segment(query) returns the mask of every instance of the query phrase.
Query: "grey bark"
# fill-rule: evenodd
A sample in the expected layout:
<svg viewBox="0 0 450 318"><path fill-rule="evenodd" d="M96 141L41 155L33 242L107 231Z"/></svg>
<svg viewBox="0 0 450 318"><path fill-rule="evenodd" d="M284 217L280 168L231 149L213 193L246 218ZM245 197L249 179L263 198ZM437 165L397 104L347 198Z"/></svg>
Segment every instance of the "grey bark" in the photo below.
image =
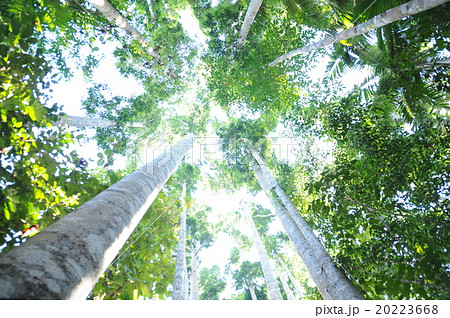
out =
<svg viewBox="0 0 450 318"><path fill-rule="evenodd" d="M110 21L131 35L133 39L140 43L144 48L157 62L160 66L165 66L163 62L161 57L156 50L153 49L150 45L145 39L142 34L133 27L128 22L108 1L104 0L87 0ZM176 78L176 75L169 69L168 74L171 78Z"/></svg>
<svg viewBox="0 0 450 318"><path fill-rule="evenodd" d="M449 1L450 0L414 0L388 10L379 15L376 16L363 23L332 36L328 36L321 40L298 49L293 50L279 57L267 65L271 67L287 59L289 59L302 53L310 52L327 46L339 41L346 40L368 32L368 31L376 29L401 19L430 9L436 7Z"/></svg>
<svg viewBox="0 0 450 318"><path fill-rule="evenodd" d="M302 291L302 289L298 281L293 275L291 271L284 261L281 257L278 257L278 260L282 266L284 271L288 276L290 281L291 281L294 286L295 292L297 296L297 298L301 298L303 294Z"/></svg>
<svg viewBox="0 0 450 318"><path fill-rule="evenodd" d="M250 147L251 152L260 165L254 167L255 173L262 187L270 199L269 192L274 189L278 196L281 200L284 206L282 206L272 201L275 206L276 212L287 233L287 234L303 261L316 285L321 293L324 299L328 300L339 299L363 299L363 297L341 270L336 267L331 257L314 234L296 208L292 203L273 177L256 150Z"/></svg>
<svg viewBox="0 0 450 318"><path fill-rule="evenodd" d="M13 249L0 257L0 299L85 299L98 279L108 267L120 250L170 176L176 169L181 160L192 146L194 135L189 135L140 169L132 173L75 210L41 231L21 246Z"/></svg>
<svg viewBox="0 0 450 318"><path fill-rule="evenodd" d="M280 270L278 268L277 272L278 276L279 277L288 300L295 300L294 294L293 293L285 277L284 273Z"/></svg>
<svg viewBox="0 0 450 318"><path fill-rule="evenodd" d="M249 281L248 286L251 296L252 300L258 300L258 299L255 292L254 287L252 282L250 282Z"/></svg>
<svg viewBox="0 0 450 318"><path fill-rule="evenodd" d="M243 45L249 32L250 27L252 23L253 23L259 9L262 4L263 0L251 0L248 7L244 20L243 24L241 28L239 38L237 42L236 46L239 50Z"/></svg>
<svg viewBox="0 0 450 318"><path fill-rule="evenodd" d="M182 200L182 211L180 219L180 227L178 236L177 251L175 269L175 277L174 282L172 300L181 300L186 299L186 283L187 277L185 276L186 260L186 206L185 202L186 190L186 185L187 184L183 183Z"/></svg>
<svg viewBox="0 0 450 318"><path fill-rule="evenodd" d="M194 250L192 253L191 258L191 288L190 299L193 300L198 300L199 298L198 276L198 258L197 254L198 250Z"/></svg>
<svg viewBox="0 0 450 318"><path fill-rule="evenodd" d="M263 243L259 234L252 218L250 210L245 207L243 210L246 217L247 221L251 229L253 237L258 253L265 280L266 281L269 297L272 300L283 300L282 296L277 283L276 277L270 264L269 258L266 251Z"/></svg>
<svg viewBox="0 0 450 318"><path fill-rule="evenodd" d="M62 116L58 116L58 120L52 123L53 125L58 126L81 127L114 127L118 125L116 121L100 118L84 117L78 116L64 115ZM141 128L145 126L139 123L133 123L127 127Z"/></svg>

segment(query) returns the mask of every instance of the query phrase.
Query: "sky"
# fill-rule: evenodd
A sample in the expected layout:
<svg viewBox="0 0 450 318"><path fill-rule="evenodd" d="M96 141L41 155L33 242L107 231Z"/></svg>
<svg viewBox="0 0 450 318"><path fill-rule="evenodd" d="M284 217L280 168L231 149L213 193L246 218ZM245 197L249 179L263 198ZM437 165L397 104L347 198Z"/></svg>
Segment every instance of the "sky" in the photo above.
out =
<svg viewBox="0 0 450 318"><path fill-rule="evenodd" d="M93 82L107 84L116 95L121 96L139 95L143 90L141 86L131 78L124 78L114 66L114 61L111 57L117 43L108 43L98 45L104 57L100 62L99 67L93 72ZM215 222L228 213L239 209L239 202L244 197L273 211L270 203L264 193L260 193L255 197L251 198L243 191L231 195L224 192L214 193L200 185L195 197L198 204L210 206L213 212L210 216L210 221ZM69 115L86 116L81 107L81 100L87 97L87 89L91 84L86 82L83 78L81 70L75 70L74 77L68 82L62 82L52 86L53 92L51 96L50 105L56 102L63 106L63 111ZM222 270L228 262L230 251L233 246L231 239L224 234L220 234L214 245L204 250L199 254L202 260L199 270L203 267L210 267L217 264ZM206 47L206 36L201 32L197 21L189 10L180 11L181 22L190 36L200 44ZM96 167L97 151L95 140L81 145L76 144L72 146L83 158L88 159L90 169ZM295 158L292 140L282 138L277 140L276 147L279 158L292 162ZM349 88L361 81L362 73L349 73L347 84ZM254 248L244 257L250 261L257 261L258 257ZM125 158L119 158L114 165L114 169L125 168ZM281 229L281 225L276 217L271 229L274 234ZM230 280L228 281L227 288L221 297L229 298L232 292ZM315 74L323 74L326 63L322 62ZM89 136L93 136L94 129L88 129L83 132ZM216 112L212 115L224 119L224 114ZM242 232L248 231L243 224ZM329 147L325 144L318 147ZM220 157L220 152L215 154ZM218 151L217 149L211 151Z"/></svg>

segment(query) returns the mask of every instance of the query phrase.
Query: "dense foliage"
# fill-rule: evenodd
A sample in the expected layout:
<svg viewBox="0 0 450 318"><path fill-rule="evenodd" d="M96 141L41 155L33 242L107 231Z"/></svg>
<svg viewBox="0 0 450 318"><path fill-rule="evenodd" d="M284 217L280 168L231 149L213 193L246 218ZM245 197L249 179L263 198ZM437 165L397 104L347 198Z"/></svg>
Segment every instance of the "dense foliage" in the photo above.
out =
<svg viewBox="0 0 450 318"><path fill-rule="evenodd" d="M229 299L268 299L268 293L260 262L250 256L253 243L239 211L233 210L213 220L214 208L197 203L195 196L207 187L214 192L243 193L251 200L262 190L251 168L256 162L248 147L254 147L333 258L366 299L448 299L450 295L450 210L450 123L449 119L450 69L450 7L448 3L317 51L300 55L269 68L268 63L285 53L352 27L407 1L403 0L364 1L264 0L242 49L235 47L249 1L174 0L114 0L110 2L146 40L161 59L153 58L147 49L84 0L13 0L0 2L0 253L8 251L108 187L138 167L137 153L189 132L204 136L217 136L224 160L183 163L164 187L130 238L89 295L94 299L167 299L172 293L180 210L187 208L187 271L191 281L196 274L191 264L194 256L201 262L205 251L213 248L222 233L234 246L224 270L216 265L199 268L200 299L221 299L225 290ZM270 206L251 205L252 216L275 270L290 279L278 283L285 299L290 293L303 300L321 298L284 231L278 228ZM80 98L81 108L88 116L115 121L115 127L97 127L92 138L98 146L97 168L88 167L84 154L72 149L88 141L90 134L54 125L65 108L49 102L54 84L72 78L81 69L89 94ZM112 48L115 65L125 80L142 90L134 96L120 96L104 83L97 83L93 74L102 59L104 46ZM206 39L205 45L191 38L181 20L182 12L195 16ZM278 157L280 142L273 136L291 138L288 145L296 148L288 163ZM355 87L346 87L350 76L357 70L365 76ZM115 158L127 157L125 170L113 169ZM181 197L183 183L186 187L185 197Z"/></svg>

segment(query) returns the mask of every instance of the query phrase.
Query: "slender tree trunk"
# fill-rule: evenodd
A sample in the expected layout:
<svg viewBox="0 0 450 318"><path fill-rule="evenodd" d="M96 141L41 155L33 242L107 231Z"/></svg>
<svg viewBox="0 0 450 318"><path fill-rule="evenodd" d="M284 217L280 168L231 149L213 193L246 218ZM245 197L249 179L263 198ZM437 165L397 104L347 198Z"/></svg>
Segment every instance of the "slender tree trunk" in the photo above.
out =
<svg viewBox="0 0 450 318"><path fill-rule="evenodd" d="M258 299L255 292L254 287L252 282L250 282L249 281L248 286L251 296L252 300L258 300Z"/></svg>
<svg viewBox="0 0 450 318"><path fill-rule="evenodd" d="M184 282L183 295L183 299L187 300L188 298L189 300L189 283L190 279L189 278L187 266L187 261L185 257L184 268L183 270L184 274Z"/></svg>
<svg viewBox="0 0 450 318"><path fill-rule="evenodd" d="M172 300L180 300L185 299L185 288L186 278L185 274L186 260L186 207L185 203L186 189L186 185L187 184L183 183L183 188L181 200L182 204L182 211L180 219L180 225L178 237L177 254L176 258L175 273L175 277L174 282Z"/></svg>
<svg viewBox="0 0 450 318"><path fill-rule="evenodd" d="M55 126L78 127L91 128L110 127L114 127L118 126L117 121L100 118L86 117L66 115L62 116L58 116L58 120L51 123ZM144 124L137 122L131 122L133 123L128 123L123 127L132 128L144 128L145 126Z"/></svg>
<svg viewBox="0 0 450 318"><path fill-rule="evenodd" d="M194 135L189 135L148 164L124 178L80 207L43 230L21 246L13 249L0 257L0 299L85 299L98 279L108 267L152 203L154 199L178 165L181 160L192 146Z"/></svg>
<svg viewBox="0 0 450 318"><path fill-rule="evenodd" d="M263 0L251 0L247 10L243 24L241 28L239 38L237 42L236 46L239 50L243 45L249 32L250 27L252 23L253 23L259 9L262 4Z"/></svg>
<svg viewBox="0 0 450 318"><path fill-rule="evenodd" d="M53 125L58 126L81 127L114 127L118 125L116 121L101 118L83 117L77 116L65 115L63 116L58 116L58 120L52 123ZM140 123L132 123L126 127L141 128L145 126Z"/></svg>
<svg viewBox="0 0 450 318"><path fill-rule="evenodd" d="M449 1L450 0L414 0L388 10L379 15L376 16L363 23L332 36L328 36L317 42L289 52L279 57L267 65L271 67L287 59L289 59L302 53L310 52L327 46L339 41L346 40L368 32L368 31L376 29L401 19L430 9L436 7Z"/></svg>
<svg viewBox="0 0 450 318"><path fill-rule="evenodd" d="M290 280L294 286L295 292L296 294L298 299L302 297L303 293L302 294L302 289L297 279L295 278L290 270L284 261L281 257L278 257L278 261L279 261L283 268L284 272L286 272Z"/></svg>
<svg viewBox="0 0 450 318"><path fill-rule="evenodd" d="M59 126L82 127L112 127L117 126L116 121L99 118L82 117L66 115L67 116L57 116L59 117L57 121L52 123L54 124L52 125Z"/></svg>
<svg viewBox="0 0 450 318"><path fill-rule="evenodd" d="M257 248L258 253L262 268L267 287L270 300L283 300L281 293L279 289L275 274L274 273L270 264L269 258L267 254L263 243L254 223L250 210L244 207L243 211L244 211L247 221L251 229L254 241Z"/></svg>
<svg viewBox="0 0 450 318"><path fill-rule="evenodd" d="M279 277L282 284L288 300L295 300L295 298L291 289L288 284L283 272L279 270L278 271L278 277Z"/></svg>
<svg viewBox="0 0 450 318"><path fill-rule="evenodd" d="M285 207L279 205L274 202L276 211L288 235L302 259L310 274L316 284L324 299L328 300L339 299L363 299L363 297L341 270L334 265L333 261L318 239L309 227L306 222L273 177L256 151L250 146L253 155L258 162L260 166L254 166L254 170L259 182L268 195L271 190L275 190Z"/></svg>
<svg viewBox="0 0 450 318"><path fill-rule="evenodd" d="M160 66L165 66L160 55L149 44L145 39L142 34L133 27L127 21L108 1L104 0L87 0L110 21L131 35L133 39L140 43L145 49L157 62ZM168 74L171 78L176 78L176 75L169 69Z"/></svg>
<svg viewBox="0 0 450 318"><path fill-rule="evenodd" d="M190 299L193 300L198 300L199 298L198 276L198 259L197 255L198 251L196 248L192 253L191 264L191 290Z"/></svg>

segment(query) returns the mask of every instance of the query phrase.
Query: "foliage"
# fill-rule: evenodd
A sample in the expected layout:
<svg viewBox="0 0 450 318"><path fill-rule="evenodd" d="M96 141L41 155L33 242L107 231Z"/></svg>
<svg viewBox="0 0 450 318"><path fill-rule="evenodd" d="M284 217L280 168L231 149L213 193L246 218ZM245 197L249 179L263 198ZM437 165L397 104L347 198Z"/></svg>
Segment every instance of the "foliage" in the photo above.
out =
<svg viewBox="0 0 450 318"><path fill-rule="evenodd" d="M448 125L444 122L428 121L409 129L386 113L381 97L370 103L363 102L360 94L355 92L337 102L330 103L322 115L325 133L336 141L337 147L333 154L335 158L333 163L328 165L319 177L306 174L305 189L310 204L304 204L305 196L298 192L293 200L309 214L309 222L322 233L326 245L334 254L339 264L350 273L357 282L367 293L366 297L398 299L407 298L447 298L449 275L446 269L447 258L449 217L448 210ZM397 283L390 284L393 278Z"/></svg>
<svg viewBox="0 0 450 318"><path fill-rule="evenodd" d="M200 300L218 300L220 293L225 290L226 284L224 277L221 276L219 266L214 265L210 268L205 267L200 270L199 279L199 285L203 291L200 295Z"/></svg>
<svg viewBox="0 0 450 318"><path fill-rule="evenodd" d="M41 228L50 224L58 218L103 189L103 185L89 175L85 168L84 160L74 152L69 153L68 146L73 142L71 134L56 128L51 128L51 121L56 119L55 114L59 109L58 105L45 106L46 96L43 92L62 75L68 76L62 56L66 46L70 41L74 49L87 42L85 38L78 36L79 29L85 27L86 19L80 20L76 31L72 30L70 20L79 14L68 9L68 5L53 1L42 1L16 0L0 4L0 63L1 77L0 100L1 104L0 167L0 182L2 190L0 197L0 205L2 212L0 216L0 234L6 241L7 250L14 243L20 244L17 234L22 230L36 224ZM60 71L51 73L55 63ZM52 34L53 41L48 40L48 34ZM63 37L67 40L63 46Z"/></svg>

